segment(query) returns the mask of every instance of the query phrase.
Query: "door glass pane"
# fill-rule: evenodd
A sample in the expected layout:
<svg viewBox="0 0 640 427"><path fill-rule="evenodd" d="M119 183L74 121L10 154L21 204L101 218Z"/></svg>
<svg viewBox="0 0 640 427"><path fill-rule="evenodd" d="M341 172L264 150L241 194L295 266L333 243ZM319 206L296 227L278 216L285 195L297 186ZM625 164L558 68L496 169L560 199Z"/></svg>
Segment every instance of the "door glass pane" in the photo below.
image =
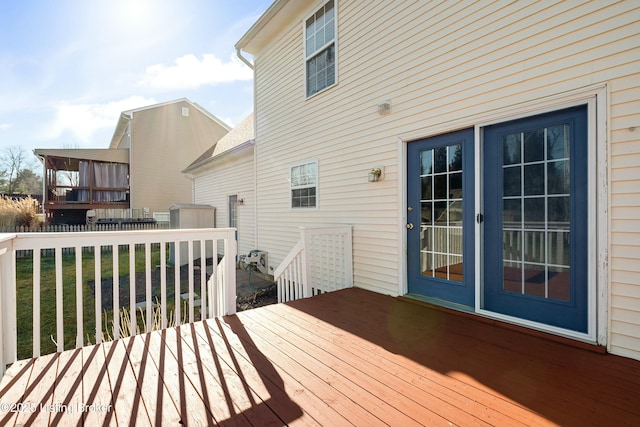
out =
<svg viewBox="0 0 640 427"><path fill-rule="evenodd" d="M559 161L547 162L547 192L551 194L569 194L570 191L569 186L570 177L569 179L569 160L563 160Z"/></svg>
<svg viewBox="0 0 640 427"><path fill-rule="evenodd" d="M570 271L569 267L562 267L550 266L548 273L548 298L563 301L570 301L571 299Z"/></svg>
<svg viewBox="0 0 640 427"><path fill-rule="evenodd" d="M524 159L525 163L535 162L540 161L544 159L544 129L536 129L538 130L524 132L523 136L524 140Z"/></svg>
<svg viewBox="0 0 640 427"><path fill-rule="evenodd" d="M564 125L560 125L547 128L547 160L560 159L568 159L569 155L569 135L568 126Z"/></svg>
<svg viewBox="0 0 640 427"><path fill-rule="evenodd" d="M459 173L453 173L449 174L449 199L462 199L462 172Z"/></svg>
<svg viewBox="0 0 640 427"><path fill-rule="evenodd" d="M434 177L434 198L438 200L447 199L447 173L443 174L439 174Z"/></svg>
<svg viewBox="0 0 640 427"><path fill-rule="evenodd" d="M544 171L544 164L533 164L524 166L524 196L533 195L539 195L544 194L545 189L544 182L545 178Z"/></svg>
<svg viewBox="0 0 640 427"><path fill-rule="evenodd" d="M521 139L520 134L511 134L503 137L503 164L506 165L517 164L521 163Z"/></svg>
<svg viewBox="0 0 640 427"><path fill-rule="evenodd" d="M434 173L442 173L447 171L447 147L440 147L433 150L434 154Z"/></svg>
<svg viewBox="0 0 640 427"><path fill-rule="evenodd" d="M454 145L448 146L448 154L449 168L449 172L458 171L462 170L462 144L456 144Z"/></svg>
<svg viewBox="0 0 640 427"><path fill-rule="evenodd" d="M420 191L421 199L420 249L421 275L462 282L462 257L463 235L462 223L463 213L462 205L463 195L462 144L452 144L445 146L425 150L420 153L421 187Z"/></svg>
<svg viewBox="0 0 640 427"><path fill-rule="evenodd" d="M503 136L503 210L502 214L503 240L503 291L547 299L570 301L570 185L570 137L568 124L517 132Z"/></svg>
<svg viewBox="0 0 640 427"><path fill-rule="evenodd" d="M507 264L507 261L522 261L522 232L514 230L503 230L503 259Z"/></svg>
<svg viewBox="0 0 640 427"><path fill-rule="evenodd" d="M421 176L432 174L433 172L433 150L428 150L420 152L421 166Z"/></svg>
<svg viewBox="0 0 640 427"><path fill-rule="evenodd" d="M433 222L433 203L429 201L423 201L421 204L421 220L422 224L427 225L431 225Z"/></svg>
<svg viewBox="0 0 640 427"><path fill-rule="evenodd" d="M229 196L228 200L229 208L229 227L236 228L237 228L237 212L238 206L237 199L237 195L231 195L233 196Z"/></svg>
<svg viewBox="0 0 640 427"><path fill-rule="evenodd" d="M503 170L503 192L504 196L519 196L521 193L521 168L518 164L518 166L505 167Z"/></svg>
<svg viewBox="0 0 640 427"><path fill-rule="evenodd" d="M433 177L431 176L425 176L421 177L421 199L424 200L432 200L433 198Z"/></svg>

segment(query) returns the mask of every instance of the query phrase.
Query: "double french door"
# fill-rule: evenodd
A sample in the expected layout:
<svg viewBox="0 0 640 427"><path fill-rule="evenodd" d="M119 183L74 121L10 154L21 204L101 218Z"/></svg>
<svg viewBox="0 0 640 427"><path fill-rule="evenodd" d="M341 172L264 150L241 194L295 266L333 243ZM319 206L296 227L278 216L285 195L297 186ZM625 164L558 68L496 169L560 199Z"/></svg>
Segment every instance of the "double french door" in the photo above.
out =
<svg viewBox="0 0 640 427"><path fill-rule="evenodd" d="M587 106L581 106L480 128L481 143L475 145L473 128L410 143L408 147L407 241L408 283L409 292L452 303L574 331L587 332L588 285L587 174ZM475 263L479 263L480 277L476 277ZM476 194L475 188L481 188L482 195Z"/></svg>

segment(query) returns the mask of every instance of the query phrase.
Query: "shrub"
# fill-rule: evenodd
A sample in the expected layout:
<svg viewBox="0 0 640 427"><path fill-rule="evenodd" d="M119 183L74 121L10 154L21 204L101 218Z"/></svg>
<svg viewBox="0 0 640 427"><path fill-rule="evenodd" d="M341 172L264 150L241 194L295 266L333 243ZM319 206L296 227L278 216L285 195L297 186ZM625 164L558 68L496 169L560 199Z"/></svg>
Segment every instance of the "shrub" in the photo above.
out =
<svg viewBox="0 0 640 427"><path fill-rule="evenodd" d="M28 197L23 199L15 200L8 197L2 197L0 200L0 228L17 227L30 227L35 226L37 222L38 206L37 202L34 198Z"/></svg>

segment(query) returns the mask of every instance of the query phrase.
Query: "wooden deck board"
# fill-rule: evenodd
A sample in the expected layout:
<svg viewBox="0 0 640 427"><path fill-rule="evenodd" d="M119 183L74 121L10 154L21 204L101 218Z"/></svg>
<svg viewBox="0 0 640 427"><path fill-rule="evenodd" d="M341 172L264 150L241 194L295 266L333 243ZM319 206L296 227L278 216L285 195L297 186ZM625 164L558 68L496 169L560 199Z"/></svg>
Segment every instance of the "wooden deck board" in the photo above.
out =
<svg viewBox="0 0 640 427"><path fill-rule="evenodd" d="M131 341L131 345L127 347L127 353L135 375L137 380L137 385L147 412L153 425L179 425L181 418L173 401L168 396L168 392L160 376L160 370L152 358L149 350L150 340L149 334L144 334Z"/></svg>
<svg viewBox="0 0 640 427"><path fill-rule="evenodd" d="M331 325L324 323L315 323L296 310L284 307L277 310L259 310L260 315L268 314L279 317L271 320L288 324L289 328L298 331L299 336L304 336L318 347L330 348L334 345L341 358L364 373L365 372L392 388L395 393L401 394L441 413L441 416L446 417L448 413L453 413L452 417L463 419L465 413L469 416L463 424L472 425L515 425L521 423L505 414L490 407L495 401L488 402L489 405L468 397L469 391L454 390L443 385L443 377L431 379L432 373L409 361L391 357L385 358L375 347L369 346L353 335L344 336ZM539 424L541 419L534 420Z"/></svg>
<svg viewBox="0 0 640 427"><path fill-rule="evenodd" d="M53 425L59 425L63 419L70 424L76 425L82 421L82 370L83 362L81 348L76 350L64 352L59 354L55 384L52 397L52 402L56 405L60 405L60 410L51 413L49 423Z"/></svg>
<svg viewBox="0 0 640 427"><path fill-rule="evenodd" d="M375 397L374 405L378 404L379 412L385 413L381 420L389 424L396 422L405 425L430 425L447 423L448 419L446 413L437 414L419 403L422 392L409 383L405 383L393 375L389 374L375 365L368 363L366 359L354 356L345 351L340 347L329 341L322 341L320 337L323 331L319 330L315 333L303 330L296 325L276 317L268 316L266 311L254 311L242 317L247 325L246 319L252 319L255 323L248 325L258 325L265 323L272 333L285 337L288 342L319 362L319 370L329 369L342 376L341 381L348 381L357 380L357 385ZM489 425L470 415L466 419L462 413L455 413L463 425ZM446 407L450 406L444 401L439 399L438 406ZM386 402L394 402L392 406Z"/></svg>
<svg viewBox="0 0 640 427"><path fill-rule="evenodd" d="M107 372L107 366L105 356L105 345L95 345L82 348L83 365L82 380L83 398L83 403L92 407L95 405L101 405L100 410L83 411L83 419L84 425L103 425L107 419L107 417L113 410L113 395L111 392L111 386ZM84 379L91 379L90 381Z"/></svg>
<svg viewBox="0 0 640 427"><path fill-rule="evenodd" d="M213 425L215 421L212 414L182 370L183 355L182 354L181 341L174 329L168 329L156 333L148 334L150 339L149 350L153 358L158 354L157 365L165 368L159 373L166 386L170 397L177 407L181 417L181 424L188 425Z"/></svg>
<svg viewBox="0 0 640 427"><path fill-rule="evenodd" d="M485 421L497 416L496 424L506 425L545 425L543 418L536 416L507 400L492 393L488 393L466 383L428 368L398 353L385 351L382 347L323 321L302 311L285 306L277 312L289 318L295 315L297 323L306 321L313 325L310 330L332 331L343 343L353 348L355 352L366 354L367 358L375 361L394 375L404 375L406 380L414 384L420 384L424 389L437 394L451 403L458 402L459 408L468 411L476 416L481 418L482 413L487 413ZM355 323L357 319L351 319L350 323Z"/></svg>
<svg viewBox="0 0 640 427"><path fill-rule="evenodd" d="M300 384L302 389L309 390L333 409L327 415L339 414L342 419L353 425L364 424L374 426L384 424L372 414L341 392L332 387L325 379L316 375L312 372L293 356L287 352L282 351L278 348L285 342L278 340L268 340L256 334L251 334L237 317L225 318L220 324L227 327L226 332L228 336L237 336L242 340L242 344L245 348L254 346L261 358L265 358L275 368L279 375L290 373ZM321 418L320 422L328 422Z"/></svg>
<svg viewBox="0 0 640 427"><path fill-rule="evenodd" d="M320 356L315 357L316 350L307 343L302 344L292 335L285 336L279 333L282 329L276 325L270 323L268 327L262 325L258 322L250 321L251 316L243 316L243 323L250 331L260 335L261 339L269 340L278 350L294 359L305 367L309 373L316 376L341 393L348 399L355 402L365 410L376 417L379 421L387 425L397 422L402 425L420 425L420 423L386 401L378 392L382 392L381 388L374 384L369 377L353 375L353 370L345 365L340 367L338 363L333 363L332 356L327 353L324 354L325 360ZM442 423L446 420L435 416L431 420L431 424Z"/></svg>
<svg viewBox="0 0 640 427"><path fill-rule="evenodd" d="M15 362L3 377L0 383L0 402L9 405L26 402L24 397L34 365L35 359L30 359ZM18 415L14 407L8 406L0 409L0 426L13 426Z"/></svg>
<svg viewBox="0 0 640 427"><path fill-rule="evenodd" d="M50 406L53 402L53 391L55 387L59 354L54 354L37 358L34 363L22 401L14 403L22 403L30 409L23 411L19 411L15 420L16 425L20 425L47 424L51 414ZM36 405L35 410L32 410L32 405Z"/></svg>
<svg viewBox="0 0 640 427"><path fill-rule="evenodd" d="M300 425L304 426L381 425L568 425L640 425L640 362L590 351L476 319L357 289L348 289L293 302L271 306L108 343L17 362L10 367L0 383L0 403L28 403L48 405L49 410L14 412L0 409L0 425L218 425L229 426ZM55 405L101 405L106 411L65 412Z"/></svg>
<svg viewBox="0 0 640 427"><path fill-rule="evenodd" d="M137 337L132 337L110 342L104 343L105 357L105 361L113 395L112 399L113 405L113 410L108 412L106 416L106 421L111 422L114 416L118 426L139 425L151 425L151 420L142 400L136 377L127 355L127 347L131 346Z"/></svg>
<svg viewBox="0 0 640 427"><path fill-rule="evenodd" d="M192 366L197 367L197 371L192 374L192 382L198 380L204 392L209 389L207 393L210 397L208 401L213 404L227 400L232 411L229 416L218 420L218 422L228 420L234 421L240 417L245 425L252 425L261 424L265 426L275 426L282 425L282 421L254 392L237 372L214 355L213 349L209 348L206 342L200 340L192 323L179 328L181 337L190 350L185 352L185 356L190 356Z"/></svg>
<svg viewBox="0 0 640 427"><path fill-rule="evenodd" d="M250 386L280 417L287 424L299 424L305 426L321 425L316 419L329 419L337 425L345 425L346 420L330 408L326 403L310 393L296 380L284 371L280 371L268 361L258 349L253 346L245 344L234 334L229 334L219 318L195 325L201 336L206 336L210 347L215 349L216 355L229 366L233 368Z"/></svg>

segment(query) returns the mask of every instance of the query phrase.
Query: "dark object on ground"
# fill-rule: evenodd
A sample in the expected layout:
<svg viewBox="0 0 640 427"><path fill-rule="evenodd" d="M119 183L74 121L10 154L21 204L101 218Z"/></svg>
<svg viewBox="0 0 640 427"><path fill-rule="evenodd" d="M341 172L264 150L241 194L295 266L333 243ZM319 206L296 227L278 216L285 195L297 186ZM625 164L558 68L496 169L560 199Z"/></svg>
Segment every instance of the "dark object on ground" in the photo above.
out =
<svg viewBox="0 0 640 427"><path fill-rule="evenodd" d="M236 307L237 305L237 311L242 311L255 308L277 303L277 288L275 284L271 285L271 286L257 290L254 294L246 297L238 297Z"/></svg>
<svg viewBox="0 0 640 427"><path fill-rule="evenodd" d="M275 284L261 279L253 275L248 275L243 271L237 271L237 310L241 311L270 304L277 303L277 292ZM112 278L101 279L102 303L102 311L109 311L113 310L113 282ZM130 304L130 280L129 275L119 276L119 306L129 308ZM146 275L144 271L135 273L136 304L146 301ZM160 267L156 267L151 272L151 292L153 301L160 301L161 294L160 285ZM173 266L167 266L166 270L167 292L167 301L175 301L175 271ZM180 267L180 293L187 293L189 288L188 281L188 264ZM194 265L194 291L200 296L200 273L199 260L195 260ZM89 287L95 297L95 281L88 281ZM211 276L207 273L206 280Z"/></svg>

